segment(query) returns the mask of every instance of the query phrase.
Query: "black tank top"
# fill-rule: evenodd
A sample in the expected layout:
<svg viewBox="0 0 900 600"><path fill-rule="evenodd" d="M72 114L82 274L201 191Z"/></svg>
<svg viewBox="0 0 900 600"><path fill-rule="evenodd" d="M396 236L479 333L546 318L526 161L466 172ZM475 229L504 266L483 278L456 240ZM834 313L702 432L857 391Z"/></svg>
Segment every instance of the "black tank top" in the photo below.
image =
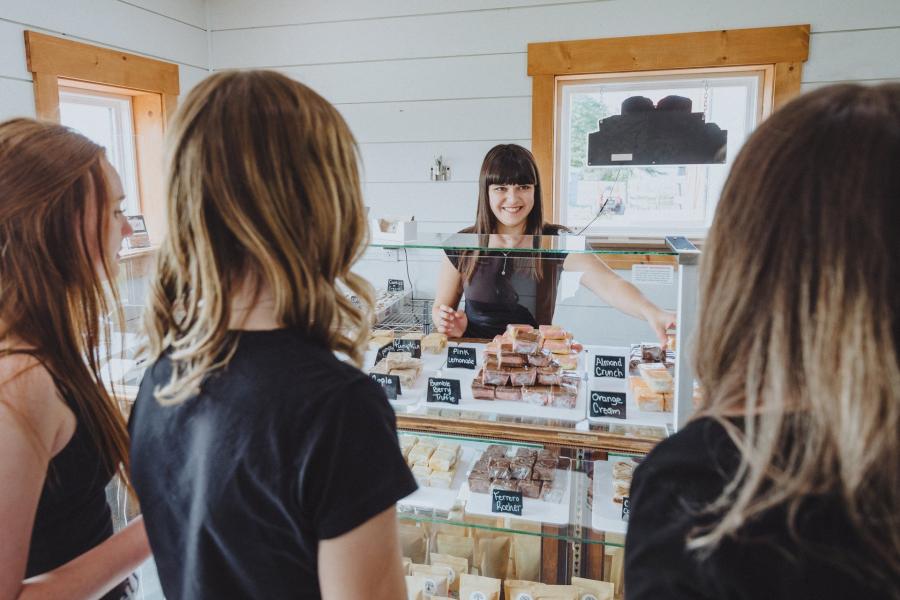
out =
<svg viewBox="0 0 900 600"><path fill-rule="evenodd" d="M113 534L111 512L106 500L105 489L113 475L107 466L85 425L83 416L77 403L59 382L55 381L58 390L76 418L76 428L69 442L49 462L47 475L39 501L33 527L26 570L26 578L52 570L95 547ZM6 354L28 354L40 361L40 357L27 350L13 350Z"/></svg>

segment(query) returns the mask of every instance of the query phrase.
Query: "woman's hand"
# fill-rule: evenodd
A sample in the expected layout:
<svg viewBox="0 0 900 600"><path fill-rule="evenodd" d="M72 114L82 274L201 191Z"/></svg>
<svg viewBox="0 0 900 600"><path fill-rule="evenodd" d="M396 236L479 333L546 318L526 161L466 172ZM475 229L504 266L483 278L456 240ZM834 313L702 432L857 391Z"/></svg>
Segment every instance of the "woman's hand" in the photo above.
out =
<svg viewBox="0 0 900 600"><path fill-rule="evenodd" d="M667 330L675 327L676 323L676 315L671 312L663 310L654 306L648 309L644 316L645 319L654 331L664 351L668 343Z"/></svg>
<svg viewBox="0 0 900 600"><path fill-rule="evenodd" d="M446 334L449 338L458 338L463 336L468 324L467 317L463 311L456 310L446 305L441 305L436 312L434 322L438 332Z"/></svg>

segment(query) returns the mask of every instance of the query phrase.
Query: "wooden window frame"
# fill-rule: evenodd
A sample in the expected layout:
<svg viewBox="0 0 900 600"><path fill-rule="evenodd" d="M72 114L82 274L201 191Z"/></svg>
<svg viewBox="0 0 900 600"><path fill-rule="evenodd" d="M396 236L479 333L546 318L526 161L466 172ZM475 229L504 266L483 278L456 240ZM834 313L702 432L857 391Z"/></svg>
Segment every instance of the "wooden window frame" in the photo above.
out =
<svg viewBox="0 0 900 600"><path fill-rule="evenodd" d="M165 234L165 195L163 177L163 141L166 124L176 108L180 89L178 65L166 62L30 31L24 31L27 67L33 76L36 118L60 123L59 86L131 96L140 206L150 232L157 241Z"/></svg>
<svg viewBox="0 0 900 600"><path fill-rule="evenodd" d="M743 67L770 68L774 74L769 94L774 110L800 93L803 63L808 59L810 25L795 25L780 27L724 30L703 32L537 43L528 44L528 75L532 77L532 150L543 180L552 184L543 186L543 211L546 219L556 222L560 213L557 202L556 181L557 151L556 144L557 82L559 78L577 75L640 74L647 72L699 70L721 67Z"/></svg>

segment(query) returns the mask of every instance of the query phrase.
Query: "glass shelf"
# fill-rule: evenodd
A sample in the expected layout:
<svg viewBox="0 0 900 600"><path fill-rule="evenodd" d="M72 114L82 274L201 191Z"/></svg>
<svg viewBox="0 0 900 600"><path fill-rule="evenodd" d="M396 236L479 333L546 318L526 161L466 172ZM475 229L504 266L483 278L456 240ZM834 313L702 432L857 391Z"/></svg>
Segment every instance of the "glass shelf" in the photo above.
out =
<svg viewBox="0 0 900 600"><path fill-rule="evenodd" d="M398 248L469 251L494 249L512 253L553 254L645 255L656 256L676 256L676 253L666 248L655 247L639 248L628 246L617 248L592 248L586 237L568 234L552 235L502 235L496 234L484 235L460 233L421 233L414 238L403 241L374 237L370 242L370 247L394 249Z"/></svg>
<svg viewBox="0 0 900 600"><path fill-rule="evenodd" d="M470 535L470 529L538 537L574 543L619 546L623 544L626 522L615 517L621 512L621 505L613 501L614 491L611 476L611 462L625 460L634 455L629 453L610 453L607 460L596 461L560 456L553 483L558 502L525 498L521 516L491 513L490 495L471 492L468 486L468 477L473 465L491 444L507 446L510 457L520 448L540 449L541 445L449 435L427 435L402 431L401 437L414 436L418 442L431 440L435 444L448 441L458 443L461 449L451 489L432 488L420 482L419 491L398 502L398 517L401 522L419 523L437 527L444 531L460 530L456 535ZM594 483L595 471L602 480Z"/></svg>

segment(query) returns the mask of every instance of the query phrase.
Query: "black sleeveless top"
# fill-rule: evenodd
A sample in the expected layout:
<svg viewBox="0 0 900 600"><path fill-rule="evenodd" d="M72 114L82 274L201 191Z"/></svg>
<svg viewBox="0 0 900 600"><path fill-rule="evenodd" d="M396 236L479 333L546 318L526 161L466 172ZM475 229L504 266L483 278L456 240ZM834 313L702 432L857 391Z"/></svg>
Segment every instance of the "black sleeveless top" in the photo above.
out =
<svg viewBox="0 0 900 600"><path fill-rule="evenodd" d="M39 501L33 526L26 571L26 578L41 574L54 569L95 547L113 534L111 512L106 500L105 488L114 474L108 468L84 423L84 419L77 403L59 382L54 381L66 404L76 416L76 428L69 442L49 462L47 475ZM33 352L18 350L9 353L30 355L41 361Z"/></svg>

